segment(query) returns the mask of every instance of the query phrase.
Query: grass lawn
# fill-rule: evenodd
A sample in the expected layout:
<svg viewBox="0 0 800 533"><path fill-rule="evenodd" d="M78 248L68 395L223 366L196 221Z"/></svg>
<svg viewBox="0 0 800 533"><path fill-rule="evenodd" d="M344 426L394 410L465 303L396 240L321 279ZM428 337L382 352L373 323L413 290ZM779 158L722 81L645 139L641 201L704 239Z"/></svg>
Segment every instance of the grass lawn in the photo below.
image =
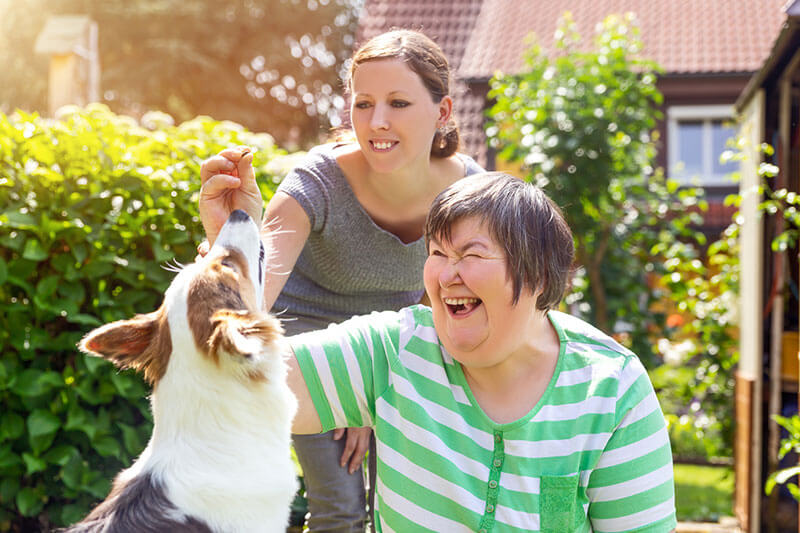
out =
<svg viewBox="0 0 800 533"><path fill-rule="evenodd" d="M734 483L734 475L731 467L723 466L705 466L681 464L674 464L677 517L679 521L718 521L721 516L732 516L732 510Z"/></svg>

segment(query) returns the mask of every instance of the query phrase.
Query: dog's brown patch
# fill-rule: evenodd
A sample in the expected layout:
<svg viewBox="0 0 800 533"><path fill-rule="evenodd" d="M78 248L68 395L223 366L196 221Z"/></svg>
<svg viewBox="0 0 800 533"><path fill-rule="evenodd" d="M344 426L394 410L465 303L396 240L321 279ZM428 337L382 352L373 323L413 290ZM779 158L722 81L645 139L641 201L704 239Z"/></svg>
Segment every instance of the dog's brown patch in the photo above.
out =
<svg viewBox="0 0 800 533"><path fill-rule="evenodd" d="M138 315L131 319L113 322L90 332L81 342L79 348L85 352L100 356L113 362L121 368L133 368L143 373L146 381L152 384L160 379L166 371L172 349L172 343L165 311L162 305L156 312Z"/></svg>
<svg viewBox="0 0 800 533"><path fill-rule="evenodd" d="M216 311L211 320L214 330L209 340L209 356L218 363L220 353L239 354L246 359L255 354L248 353L248 345L247 340L255 337L261 340L260 346L268 345L278 340L283 332L281 325L274 317L265 313L245 311L226 310ZM266 379L257 371L253 371L248 374L251 379L256 380Z"/></svg>
<svg viewBox="0 0 800 533"><path fill-rule="evenodd" d="M237 250L229 250L224 254L210 262L202 273L193 280L188 293L188 322L198 348L205 353L208 349L208 343L214 329L211 318L215 312L224 309L238 311L247 310L249 306L242 297L242 293L253 292L252 284L247 275L246 260L242 253Z"/></svg>

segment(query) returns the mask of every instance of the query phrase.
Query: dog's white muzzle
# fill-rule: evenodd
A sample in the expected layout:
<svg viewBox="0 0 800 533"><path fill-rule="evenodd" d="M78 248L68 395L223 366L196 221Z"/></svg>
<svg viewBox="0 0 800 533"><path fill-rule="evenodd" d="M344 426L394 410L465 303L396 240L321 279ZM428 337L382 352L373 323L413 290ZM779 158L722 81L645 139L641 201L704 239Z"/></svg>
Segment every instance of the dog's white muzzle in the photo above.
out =
<svg viewBox="0 0 800 533"><path fill-rule="evenodd" d="M238 209L232 212L220 232L208 255L213 257L219 248L236 249L243 253L246 258L250 277L256 287L256 301L259 310L263 304L263 296L265 269L265 250L260 238L259 227L245 211Z"/></svg>

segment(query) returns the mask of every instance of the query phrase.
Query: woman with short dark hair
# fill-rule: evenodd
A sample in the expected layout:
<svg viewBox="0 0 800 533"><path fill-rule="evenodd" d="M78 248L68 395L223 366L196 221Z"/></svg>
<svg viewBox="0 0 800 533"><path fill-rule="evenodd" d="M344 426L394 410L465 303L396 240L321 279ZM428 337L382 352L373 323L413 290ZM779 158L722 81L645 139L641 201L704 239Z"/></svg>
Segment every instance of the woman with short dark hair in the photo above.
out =
<svg viewBox="0 0 800 533"><path fill-rule="evenodd" d="M432 305L371 314L288 339L295 356L290 359L290 384L300 403L293 430L311 433L365 423L374 428L377 445L376 531L512 531L575 532L670 531L676 527L671 449L664 418L646 372L636 355L581 319L554 310L566 289L573 253L572 235L558 208L535 186L498 172L467 177L450 186L435 199L425 226L428 253L423 280Z"/></svg>

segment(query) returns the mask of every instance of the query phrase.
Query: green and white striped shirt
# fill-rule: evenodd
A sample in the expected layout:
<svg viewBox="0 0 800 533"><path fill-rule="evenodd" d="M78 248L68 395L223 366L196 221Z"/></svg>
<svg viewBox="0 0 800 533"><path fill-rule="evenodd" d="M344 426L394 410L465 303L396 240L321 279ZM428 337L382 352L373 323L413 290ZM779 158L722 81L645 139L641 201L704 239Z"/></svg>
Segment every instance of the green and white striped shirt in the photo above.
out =
<svg viewBox="0 0 800 533"><path fill-rule="evenodd" d="M502 531L582 532L669 531L676 527L671 450L663 416L646 372L636 356L603 333L575 317L555 311L547 314L562 342L556 370L540 401L527 415L512 423L496 424L482 411L471 393L461 367L439 344L429 307L415 306L395 312L373 313L290 339L323 427L373 426L377 443L376 531L433 531L437 532Z"/></svg>

